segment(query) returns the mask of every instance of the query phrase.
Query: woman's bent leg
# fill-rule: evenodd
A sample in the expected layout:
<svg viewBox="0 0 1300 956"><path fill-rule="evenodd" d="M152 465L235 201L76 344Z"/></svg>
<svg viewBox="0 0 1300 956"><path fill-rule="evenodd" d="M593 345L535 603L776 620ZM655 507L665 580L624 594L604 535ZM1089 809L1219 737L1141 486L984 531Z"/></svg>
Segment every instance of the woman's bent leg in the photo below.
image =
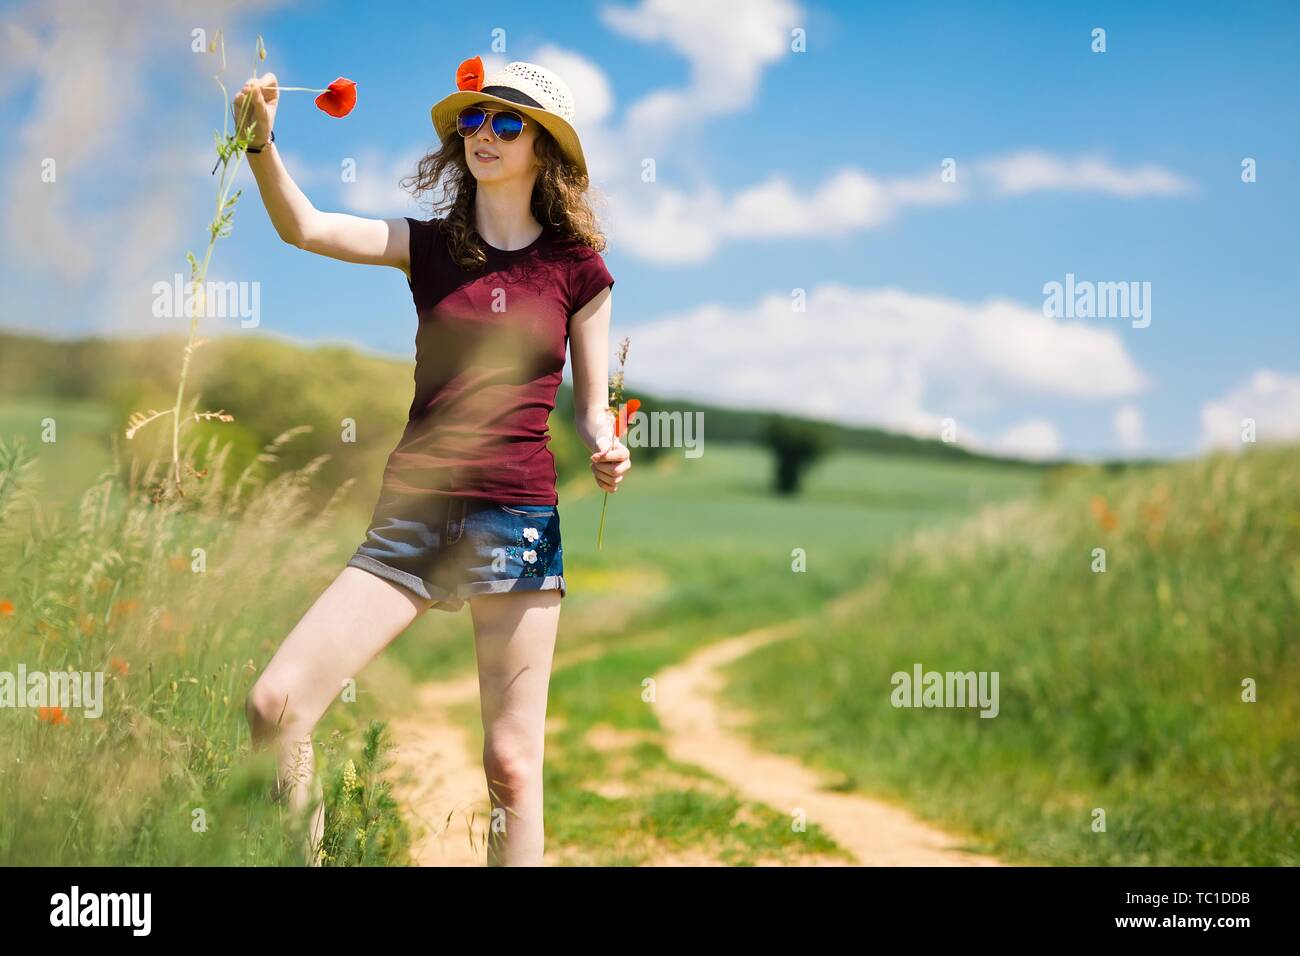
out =
<svg viewBox="0 0 1300 956"><path fill-rule="evenodd" d="M544 846L542 768L548 691L561 603L559 590L490 593L469 599L474 624L484 738L483 757L493 814L488 829L488 865L541 866Z"/></svg>
<svg viewBox="0 0 1300 956"><path fill-rule="evenodd" d="M334 579L287 636L251 690L245 705L255 747L275 743L279 768L279 787L294 811L303 811L320 800L322 788L315 779L311 731L341 690L345 680L355 676L430 605L425 601L380 577L349 565ZM316 863L324 825L323 803L319 803L311 821L309 862Z"/></svg>

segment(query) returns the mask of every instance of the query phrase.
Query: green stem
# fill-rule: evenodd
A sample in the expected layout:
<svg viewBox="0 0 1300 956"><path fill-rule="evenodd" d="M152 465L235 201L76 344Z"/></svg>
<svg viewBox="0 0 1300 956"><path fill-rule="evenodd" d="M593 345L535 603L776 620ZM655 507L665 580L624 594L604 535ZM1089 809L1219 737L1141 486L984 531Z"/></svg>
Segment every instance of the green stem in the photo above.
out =
<svg viewBox="0 0 1300 956"><path fill-rule="evenodd" d="M598 550L603 550L603 531L605 524L605 518L606 508L608 503L609 493L605 491L598 531Z"/></svg>
<svg viewBox="0 0 1300 956"><path fill-rule="evenodd" d="M201 267L191 278L195 288L189 334L185 349L175 403L173 409L173 427L172 431L173 477L178 494L183 495L179 450L180 430L180 416L191 358L194 351L199 321L205 301L205 282L230 190L244 157L243 149L236 149L234 164L223 163L216 201L216 208L213 223L209 226L210 237ZM229 94L218 73L217 82L222 89L225 106L223 113L223 132L228 130ZM242 128L251 108L252 98L247 96L236 129ZM224 38L222 44L222 68L225 68Z"/></svg>

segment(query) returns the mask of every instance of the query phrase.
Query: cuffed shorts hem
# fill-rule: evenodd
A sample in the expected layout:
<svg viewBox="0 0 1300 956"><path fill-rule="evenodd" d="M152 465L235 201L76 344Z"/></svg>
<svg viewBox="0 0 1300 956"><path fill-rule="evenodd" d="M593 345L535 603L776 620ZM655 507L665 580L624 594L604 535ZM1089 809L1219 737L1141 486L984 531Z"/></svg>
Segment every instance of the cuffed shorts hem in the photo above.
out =
<svg viewBox="0 0 1300 956"><path fill-rule="evenodd" d="M470 597L482 594L559 589L562 598L567 594L567 583L562 575L536 576L485 582L477 582L461 585L456 593L429 583L414 574L393 568L368 555L355 554L347 562L348 566L357 567L404 588L423 600L432 601L431 608L453 612L459 611Z"/></svg>
<svg viewBox="0 0 1300 956"><path fill-rule="evenodd" d="M513 579L471 583L463 585L459 588L458 596L464 598L478 594L533 590L559 589L563 598L567 592L567 586L563 575L547 575L541 576L522 577Z"/></svg>
<svg viewBox="0 0 1300 956"><path fill-rule="evenodd" d="M457 595L446 589L430 584L414 574L393 568L370 556L361 554L355 554L347 562L348 566L356 567L369 572L390 582L401 586L423 600L436 602L432 606L451 611L458 611L465 603Z"/></svg>

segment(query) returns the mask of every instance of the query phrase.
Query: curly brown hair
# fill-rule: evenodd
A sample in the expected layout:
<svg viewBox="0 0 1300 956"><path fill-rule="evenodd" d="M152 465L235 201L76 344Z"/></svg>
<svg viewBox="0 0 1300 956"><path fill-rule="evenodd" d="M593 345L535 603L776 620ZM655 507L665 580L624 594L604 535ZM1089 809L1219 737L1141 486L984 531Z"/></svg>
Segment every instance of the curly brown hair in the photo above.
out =
<svg viewBox="0 0 1300 956"><path fill-rule="evenodd" d="M477 182L467 163L463 138L453 129L436 149L426 154L419 162L415 174L401 179L400 184L417 198L442 187L444 199L432 206L435 214L444 213L449 252L453 260L465 270L474 270L486 264L486 254L475 237L474 210ZM542 127L533 147L540 166L531 199L532 213L538 221L553 228L562 236L574 239L600 253L606 249L606 239L599 229L587 196L591 189L589 177L569 161L554 138Z"/></svg>

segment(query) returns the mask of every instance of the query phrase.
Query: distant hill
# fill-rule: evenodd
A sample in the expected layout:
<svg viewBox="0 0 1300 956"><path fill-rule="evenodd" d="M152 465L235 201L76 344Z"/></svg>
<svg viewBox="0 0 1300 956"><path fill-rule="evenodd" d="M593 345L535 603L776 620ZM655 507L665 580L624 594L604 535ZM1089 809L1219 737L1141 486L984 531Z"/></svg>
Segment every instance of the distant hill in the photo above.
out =
<svg viewBox="0 0 1300 956"><path fill-rule="evenodd" d="M326 451L333 457L322 473L329 482L376 473L400 435L413 390L411 362L368 354L342 345L305 345L265 335L220 335L195 351L188 395L201 394L201 409L223 409L236 417L234 423L195 425L194 435L220 432L238 445L231 465L242 467L265 443L289 428L309 424L312 437L293 443L285 462L298 465ZM123 426L131 411L171 407L185 337L53 339L0 331L0 399L50 398L101 403ZM875 429L822 422L837 449L959 461L993 462L1037 469L1060 462L1038 463L980 454L955 445ZM729 408L648 393L629 381L627 393L640 399L644 411L705 412L705 442L757 442L770 411ZM586 469L586 455L572 427L572 392L562 385L552 420L552 446L562 478ZM338 436L344 418L356 421L356 442L345 445ZM813 419L784 416L813 425Z"/></svg>

